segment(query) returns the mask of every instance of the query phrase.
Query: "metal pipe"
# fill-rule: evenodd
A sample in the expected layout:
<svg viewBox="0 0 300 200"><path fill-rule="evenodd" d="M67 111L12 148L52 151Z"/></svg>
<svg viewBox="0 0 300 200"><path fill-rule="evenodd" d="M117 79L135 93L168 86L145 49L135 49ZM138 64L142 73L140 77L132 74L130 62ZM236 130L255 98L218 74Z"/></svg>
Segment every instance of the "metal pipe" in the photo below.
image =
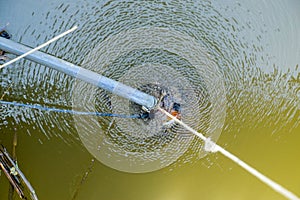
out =
<svg viewBox="0 0 300 200"><path fill-rule="evenodd" d="M86 82L94 85L110 92L125 98L138 104L145 107L150 110L155 107L157 102L156 98L152 96L138 90L106 77L98 74L94 72L75 65L63 60L39 51L37 51L25 57L27 59L38 63L79 79ZM33 49L13 41L0 37L0 49L13 54L21 55Z"/></svg>

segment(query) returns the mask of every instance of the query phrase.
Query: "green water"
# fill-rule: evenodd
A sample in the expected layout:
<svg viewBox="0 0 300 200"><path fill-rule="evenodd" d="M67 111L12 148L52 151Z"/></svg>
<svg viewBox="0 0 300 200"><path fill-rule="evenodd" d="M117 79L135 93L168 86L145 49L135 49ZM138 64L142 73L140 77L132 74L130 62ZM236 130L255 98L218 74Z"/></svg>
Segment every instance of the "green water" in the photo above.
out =
<svg viewBox="0 0 300 200"><path fill-rule="evenodd" d="M195 40L195 46L200 47L209 56L212 69L219 69L226 94L226 116L218 142L222 146L262 172L295 193L300 195L300 163L298 153L300 149L300 70L298 66L300 62L300 26L300 1L244 1L236 2L210 1L168 1L164 2L124 1L38 1L30 0L25 3L15 0L7 2L0 0L0 26L10 23L7 29L13 36L12 40L31 46L35 46L66 30L76 24L81 28L77 32L42 50L79 65L88 63L85 59L100 45L105 45L105 40L115 36L120 41L124 32L141 28L157 27L179 32ZM78 129L78 120L70 115L58 113L46 113L20 108L0 106L0 142L11 152L13 136L16 131L18 136L17 157L19 166L34 187L39 199L72 199L77 190L77 195L75 199L140 200L233 199L285 199L221 155L213 153L201 159L199 143L194 142L189 150L171 165L160 170L148 173L134 174L118 171L103 164L92 156L82 143L82 129ZM74 104L74 94L78 95L75 80L52 70L28 61L19 61L14 66L0 70L0 96L3 100L27 103L36 103L51 107L68 108L80 108L85 102ZM129 52L123 57L119 56L111 66L126 65L133 66L143 64L143 59L149 63L172 65L172 59L182 59L180 48L174 48L173 54L163 61L141 49L137 54ZM8 199L8 182L2 172L0 179L0 199ZM122 51L115 45L104 46L110 53ZM204 71L201 75L204 81L213 77ZM213 99L215 90L204 87ZM114 68L121 79L124 72L120 69ZM188 78L198 77L191 71ZM81 184L82 176L88 175ZM133 57L139 57L138 63ZM105 63L112 57L106 57ZM108 70L106 75L112 76ZM92 66L95 71L98 66ZM186 59L189 64L192 60ZM212 123L208 120L203 123Z"/></svg>

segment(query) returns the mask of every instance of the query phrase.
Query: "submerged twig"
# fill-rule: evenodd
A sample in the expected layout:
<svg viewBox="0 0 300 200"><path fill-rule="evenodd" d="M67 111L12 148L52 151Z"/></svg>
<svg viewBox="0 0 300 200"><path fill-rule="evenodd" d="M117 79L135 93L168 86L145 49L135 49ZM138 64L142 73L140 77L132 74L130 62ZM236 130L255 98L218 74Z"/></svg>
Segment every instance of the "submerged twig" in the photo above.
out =
<svg viewBox="0 0 300 200"><path fill-rule="evenodd" d="M78 185L77 186L75 191L71 199L71 200L75 200L78 194L80 189L87 179L89 175L92 171L94 164L95 159L93 158L91 161L91 162L87 170L82 177L82 178Z"/></svg>
<svg viewBox="0 0 300 200"><path fill-rule="evenodd" d="M0 99L0 100L4 100L3 99L8 91L10 90L13 84L13 82L12 82L7 89L2 95Z"/></svg>
<svg viewBox="0 0 300 200"><path fill-rule="evenodd" d="M16 161L16 154L17 138L17 133L15 128L14 133L14 134L12 146L12 155L13 161ZM14 185L13 187L12 183L10 183L8 200L13 200L14 192Z"/></svg>
<svg viewBox="0 0 300 200"><path fill-rule="evenodd" d="M33 188L22 172L17 165L13 160L4 147L2 146L0 149L0 166L7 177L9 181L14 187L15 191L19 194L20 198L25 199L26 199L25 195L24 197L23 188L24 190L23 183L29 191L31 196L31 199L36 200L38 200L37 196Z"/></svg>
<svg viewBox="0 0 300 200"><path fill-rule="evenodd" d="M21 199L24 199L25 197L22 186L20 180L18 176L13 173L15 173L14 169L16 169L12 167L12 163L10 162L10 158L7 157L9 156L5 153L6 151L2 146L0 149L0 167L6 176L13 187L13 188L17 193ZM10 199L10 196L9 197Z"/></svg>

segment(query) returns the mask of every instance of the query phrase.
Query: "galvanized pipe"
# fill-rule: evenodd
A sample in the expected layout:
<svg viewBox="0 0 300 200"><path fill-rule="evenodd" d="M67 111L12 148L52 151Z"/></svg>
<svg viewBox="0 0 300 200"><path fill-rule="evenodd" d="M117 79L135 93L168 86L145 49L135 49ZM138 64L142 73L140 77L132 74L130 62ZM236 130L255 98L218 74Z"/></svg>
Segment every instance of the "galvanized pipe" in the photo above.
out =
<svg viewBox="0 0 300 200"><path fill-rule="evenodd" d="M157 101L155 97L152 96L133 88L111 79L96 73L55 57L39 51L33 53L25 57L25 58L38 63L56 70L86 82L94 85L115 94L125 98L149 109L149 110L155 107ZM31 48L7 39L0 37L0 49L17 55L21 55L31 50Z"/></svg>

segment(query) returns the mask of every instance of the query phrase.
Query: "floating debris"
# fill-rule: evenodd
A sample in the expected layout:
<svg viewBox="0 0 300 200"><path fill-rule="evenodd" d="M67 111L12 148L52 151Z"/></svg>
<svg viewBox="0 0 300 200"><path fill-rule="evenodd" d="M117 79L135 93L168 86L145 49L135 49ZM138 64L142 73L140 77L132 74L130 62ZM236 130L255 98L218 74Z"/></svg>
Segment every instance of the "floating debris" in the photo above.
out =
<svg viewBox="0 0 300 200"><path fill-rule="evenodd" d="M31 199L36 200L38 200L37 196L33 188L29 182L19 168L17 164L12 158L7 151L2 145L0 148L0 166L2 170L13 187L14 189L21 199L27 199L24 193L26 187L28 189L31 195Z"/></svg>
<svg viewBox="0 0 300 200"><path fill-rule="evenodd" d="M84 183L85 183L87 179L90 174L91 173L92 173L95 161L94 157L93 160L92 158L90 164L88 168L83 175L78 185L77 186L72 198L72 200L75 200L79 192L79 191Z"/></svg>

